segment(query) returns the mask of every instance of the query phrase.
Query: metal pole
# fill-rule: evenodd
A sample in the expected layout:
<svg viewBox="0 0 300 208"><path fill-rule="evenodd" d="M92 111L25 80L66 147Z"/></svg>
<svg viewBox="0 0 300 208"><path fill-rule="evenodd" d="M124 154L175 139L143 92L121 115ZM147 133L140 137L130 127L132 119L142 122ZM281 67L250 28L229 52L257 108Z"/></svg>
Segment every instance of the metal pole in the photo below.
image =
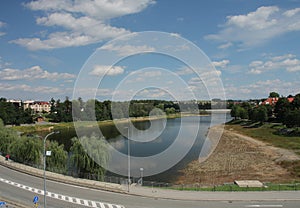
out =
<svg viewBox="0 0 300 208"><path fill-rule="evenodd" d="M47 134L44 139L43 142L43 169L44 173L43 171L44 181L44 208L46 208L46 153L45 149L46 143L46 139L51 135L56 133L60 133L58 132L52 132L48 134Z"/></svg>
<svg viewBox="0 0 300 208"><path fill-rule="evenodd" d="M141 187L143 184L143 173L144 169L142 168L140 168L140 172L141 180Z"/></svg>
<svg viewBox="0 0 300 208"><path fill-rule="evenodd" d="M129 132L130 134L130 130L129 125L127 130L128 130L127 134L128 132L128 147L127 145L128 151L128 193L130 190L131 176L130 178L131 173L130 168L131 170L130 157L130 137Z"/></svg>

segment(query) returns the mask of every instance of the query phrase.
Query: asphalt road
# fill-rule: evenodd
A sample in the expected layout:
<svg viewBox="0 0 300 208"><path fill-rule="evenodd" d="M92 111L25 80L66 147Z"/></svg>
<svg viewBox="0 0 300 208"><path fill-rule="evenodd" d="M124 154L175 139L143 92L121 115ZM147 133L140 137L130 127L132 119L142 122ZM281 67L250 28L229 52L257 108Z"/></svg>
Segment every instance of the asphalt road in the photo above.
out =
<svg viewBox="0 0 300 208"><path fill-rule="evenodd" d="M255 208L259 207L270 208L300 208L300 201L288 201L284 200L268 201L229 201L225 200L219 201L195 201L173 200L161 199L127 195L128 194L120 194L86 188L49 181L47 181L47 191L58 194L71 197L95 201L98 202L103 202L102 208L115 208L116 206L108 204L115 204L123 206L127 208L203 208ZM43 204L43 197L41 194L37 194L22 188L0 181L0 195L6 198L32 207L33 203L32 202L34 196L38 195L40 199L40 203ZM43 190L43 180L32 176L14 171L1 166L0 167L0 177L13 182L16 184L22 184L34 188ZM47 208L56 208L60 207L67 208L79 208L88 207L60 200L47 197ZM215 193L219 195L223 193ZM232 194L238 194L237 192Z"/></svg>

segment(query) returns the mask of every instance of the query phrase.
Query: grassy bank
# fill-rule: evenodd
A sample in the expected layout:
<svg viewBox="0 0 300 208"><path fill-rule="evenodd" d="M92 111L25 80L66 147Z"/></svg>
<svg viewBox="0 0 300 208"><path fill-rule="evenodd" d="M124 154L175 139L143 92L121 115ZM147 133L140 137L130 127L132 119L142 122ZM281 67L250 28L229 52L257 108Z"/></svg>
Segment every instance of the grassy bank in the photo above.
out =
<svg viewBox="0 0 300 208"><path fill-rule="evenodd" d="M246 135L264 142L268 143L273 146L291 150L300 155L300 137L298 136L279 135L278 133L280 130L285 128L284 126L280 124L266 123L265 124L255 123L247 121L243 121L239 120L240 121L234 121L227 123L225 128L229 130L233 130L241 134Z"/></svg>
<svg viewBox="0 0 300 208"><path fill-rule="evenodd" d="M196 184L192 186L191 185L187 186L183 185L173 186L175 187L168 187L171 189L186 191L232 191L230 192L239 191L296 191L300 190L300 183L283 184L265 183L263 187L239 187L238 185L234 184L228 184L216 186L208 187L200 186Z"/></svg>
<svg viewBox="0 0 300 208"><path fill-rule="evenodd" d="M300 156L300 136L284 135L278 133L285 129L286 127L280 124L268 123L263 124L259 123L255 123L248 121L243 121L239 120L237 121L232 121L227 124L225 128L228 130L232 130L236 132L256 139L264 142L273 146L289 150ZM285 160L277 163L290 172L291 175L298 177L300 177L300 160L290 161Z"/></svg>
<svg viewBox="0 0 300 208"><path fill-rule="evenodd" d="M63 123L58 123L40 124L36 124L20 126L13 126L12 128L19 132L26 133L45 131L57 130L67 128L73 128L75 123L71 122L66 122L68 123L61 122ZM98 126L113 125L114 125L114 122L120 123L124 123L124 124L128 122L128 119L124 118L124 119L111 120L99 121L97 123ZM137 122L154 120L166 118L163 116L154 116L152 117L142 117L130 118L131 122ZM78 127L91 127L95 126L95 122L86 121L84 122L80 122ZM177 113L175 114L171 114L166 117L168 119L180 118L182 116L195 116L195 114L183 115L179 114L181 113Z"/></svg>

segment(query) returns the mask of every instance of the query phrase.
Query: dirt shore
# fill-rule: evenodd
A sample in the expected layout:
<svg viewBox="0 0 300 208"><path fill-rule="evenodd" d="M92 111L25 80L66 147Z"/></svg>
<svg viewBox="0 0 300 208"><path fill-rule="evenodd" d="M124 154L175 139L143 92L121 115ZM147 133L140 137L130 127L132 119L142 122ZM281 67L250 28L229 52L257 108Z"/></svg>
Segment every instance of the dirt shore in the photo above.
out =
<svg viewBox="0 0 300 208"><path fill-rule="evenodd" d="M259 180L263 182L274 182L278 183L291 182L296 180L299 181L300 177L296 176L280 163L285 162L299 161L300 157L291 151L271 146L267 144L247 136L242 135L230 129L225 129L214 151L206 161L199 163L198 160L190 163L186 168L181 171L181 176L178 177L177 183L191 184L198 183L204 185L217 185L225 183L230 183L236 180ZM211 128L212 134L222 130L221 125Z"/></svg>

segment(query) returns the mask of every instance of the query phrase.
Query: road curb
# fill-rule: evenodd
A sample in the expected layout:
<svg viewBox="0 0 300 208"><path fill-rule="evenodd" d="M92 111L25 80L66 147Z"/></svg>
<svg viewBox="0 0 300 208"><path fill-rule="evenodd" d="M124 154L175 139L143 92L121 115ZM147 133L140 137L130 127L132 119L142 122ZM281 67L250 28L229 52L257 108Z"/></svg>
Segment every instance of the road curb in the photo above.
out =
<svg viewBox="0 0 300 208"><path fill-rule="evenodd" d="M72 177L46 171L46 174L47 180L73 185L82 186L82 187L91 188L99 190L108 191L116 193L127 193L122 189L121 185L114 184L108 183L104 183L97 181L87 180L89 179L74 178ZM43 178L43 171L39 169L28 166L21 164L16 163L12 161L5 161L0 159L0 165L13 170L33 176L41 178ZM25 167L20 167L20 166L24 166Z"/></svg>
<svg viewBox="0 0 300 208"><path fill-rule="evenodd" d="M156 188L154 192L150 190L137 187L132 187L131 192L127 192L121 185L109 183L105 183L101 182L78 178L74 178L70 176L60 175L62 174L52 173L47 171L47 180L55 181L61 183L79 186L116 193L148 198L170 200L179 201L271 201L300 201L300 195L289 197L276 197L278 198L270 197L262 198L260 197L256 198L243 196L239 199L234 196L237 193L233 192L192 192L171 190L157 189ZM0 165L7 168L30 175L41 178L43 178L43 171L39 169L28 166L10 161L6 161L0 157ZM245 192L245 195L251 194L253 192ZM218 194L223 197L217 197ZM291 192L287 191L286 192L291 193L295 191ZM285 193L284 191L279 193ZM224 197L225 194L228 197ZM278 193L280 192L273 192Z"/></svg>

